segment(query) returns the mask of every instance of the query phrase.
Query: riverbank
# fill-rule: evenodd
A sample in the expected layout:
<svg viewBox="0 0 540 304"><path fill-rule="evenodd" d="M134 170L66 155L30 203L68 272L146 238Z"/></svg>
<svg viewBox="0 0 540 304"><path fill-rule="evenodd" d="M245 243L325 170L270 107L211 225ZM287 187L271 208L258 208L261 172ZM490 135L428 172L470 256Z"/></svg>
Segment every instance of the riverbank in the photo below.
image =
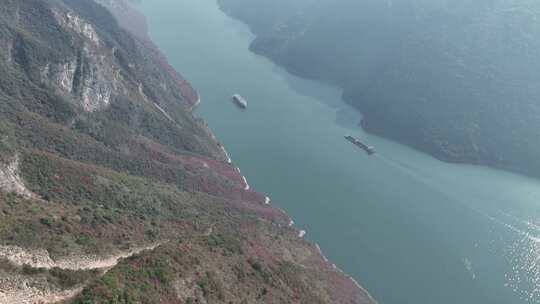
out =
<svg viewBox="0 0 540 304"><path fill-rule="evenodd" d="M298 246L308 248L307 252L303 252L301 258L303 267L316 270L325 276L320 279L328 283L331 287L329 292L331 303L376 303L372 296L352 277L346 274L324 256L318 245L303 239L307 232L293 226L293 221L285 211L271 205L270 197L251 189L246 177L241 173L240 168L236 167L231 157L225 148L218 140L204 121L200 118L199 123L220 148L222 152L221 160L217 161L212 159L197 157L184 157L181 162L188 165L193 170L209 170L214 173L222 176L234 183L233 187L223 187L223 185L216 185L206 181L199 182L200 191L232 199L234 207L256 214L262 218L275 222L285 234L293 233L297 238ZM187 89L182 91L182 96L187 98L191 109L200 103L200 95L193 88L168 62L166 58L150 39L149 35L138 32L137 37L146 37L148 45L152 45L161 58L162 67ZM265 252L264 244L257 244L258 255L268 256L269 259L276 259L274 252ZM146 24L135 27L139 29L147 29L145 18L138 18L139 22ZM134 13L122 15L116 17L138 15ZM135 10L128 2L124 2L130 9ZM292 248L283 247L284 252L288 252ZM296 300L303 300L299 294ZM290 257L291 261L300 257ZM120 24L132 24L125 22L120 22Z"/></svg>
<svg viewBox="0 0 540 304"><path fill-rule="evenodd" d="M540 216L540 186L538 181L490 168L444 163L408 147L362 131L357 124L359 113L341 101L342 91L338 88L295 77L262 56L255 55L247 49L254 36L244 24L223 14L214 1L182 0L157 0L141 5L149 22L152 37L174 66L187 75L203 96L203 103L195 110L198 116L204 117L253 188L271 194L272 205L283 209L295 219L295 226L307 231L308 238L320 245L328 259L354 277L379 301L386 304L423 303L532 304L524 298L535 298L535 288L525 284L536 279L536 266L531 263L537 255L534 240L522 240L523 232L539 238L538 231L522 223L537 223ZM342 138L347 133L376 147L377 155L368 157ZM238 111L228 97L238 92L251 102L247 112ZM519 228L519 233L506 225ZM179 32L182 39L173 39Z"/></svg>
<svg viewBox="0 0 540 304"><path fill-rule="evenodd" d="M230 16L247 24L255 35L250 45L250 50L273 61L294 75L335 85L345 90L341 100L363 113L356 118L364 131L401 143L448 163L480 165L540 178L540 160L534 156L540 153L538 110L531 101L538 95L532 75L536 75L538 58L531 56L520 45L537 45L531 28L524 29L514 22L506 28L498 26L508 19L504 14L506 4L483 1L467 4L468 9L424 4L406 0L393 6L383 2L321 1L315 5L313 1L299 1L275 6L272 1L218 0L221 10ZM527 8L523 7L518 15L525 20ZM455 24L456 15L468 21ZM508 42L502 37L520 37ZM431 16L440 16L435 23ZM511 48L502 47L510 42ZM266 6L262 12L259 6Z"/></svg>

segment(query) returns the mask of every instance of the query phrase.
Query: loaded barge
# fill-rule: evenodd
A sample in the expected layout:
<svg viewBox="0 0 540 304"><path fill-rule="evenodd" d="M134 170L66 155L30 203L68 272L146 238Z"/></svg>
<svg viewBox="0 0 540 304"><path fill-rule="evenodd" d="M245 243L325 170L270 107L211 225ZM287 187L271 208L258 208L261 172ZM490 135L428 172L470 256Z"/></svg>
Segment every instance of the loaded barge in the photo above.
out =
<svg viewBox="0 0 540 304"><path fill-rule="evenodd" d="M375 152L375 150L373 146L370 146L365 144L353 136L348 135L344 137L346 138L345 139L352 143L363 150L369 155L373 155Z"/></svg>

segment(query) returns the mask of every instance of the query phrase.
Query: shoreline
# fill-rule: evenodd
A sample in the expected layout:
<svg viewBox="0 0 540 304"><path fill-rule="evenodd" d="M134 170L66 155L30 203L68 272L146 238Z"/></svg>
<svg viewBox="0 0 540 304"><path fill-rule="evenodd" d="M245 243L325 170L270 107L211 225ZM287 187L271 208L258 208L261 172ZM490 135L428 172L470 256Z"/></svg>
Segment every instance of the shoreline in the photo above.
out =
<svg viewBox="0 0 540 304"><path fill-rule="evenodd" d="M339 286L349 293L366 299L372 303L378 303L367 290L360 285L356 280L339 268L326 257L317 243L304 239L307 231L296 227L294 221L285 210L272 206L270 197L255 191L251 188L245 176L241 174L241 169L233 165L234 162L224 146L222 145L203 119L200 118L206 131L220 150L222 158L222 162L231 169L241 180L242 187L239 190L248 197L241 195L241 199L237 200L238 205L242 208L250 209L255 208L262 208L260 217L265 218L265 214L271 218L281 214L287 224L280 224L278 220L275 224L284 229L283 233L291 233L296 236L299 242L303 242L308 245L313 254L315 254L313 263L317 264L328 271L328 281L337 280ZM143 17L139 21L145 24L136 28L140 29L144 28L146 33L135 33L131 30L127 28L123 28L141 39L143 43L146 43L155 50L162 60L162 67L167 70L170 74L181 86L186 88L186 92L181 92L183 97L187 97L188 107L191 111L201 103L201 99L200 95L191 85L188 80L184 79L168 62L167 58L153 42L148 32L148 26L144 14L131 3L125 0L112 0L112 3L119 1L127 6L132 11L136 11L138 16ZM219 170L204 161L202 166L210 170L214 170L218 173L226 175L226 171ZM116 18L119 18L109 6L105 6L114 14ZM238 178L230 176L232 182ZM122 26L126 22L119 22ZM250 192L254 195L249 196ZM254 198L260 198L260 200Z"/></svg>
<svg viewBox="0 0 540 304"><path fill-rule="evenodd" d="M437 146L435 141L422 142L422 137L414 137L416 133L411 136L401 136L386 129L369 122L369 118L375 115L369 115L366 110L352 102L347 90L343 85L326 77L319 77L304 73L285 63L266 49L260 48L255 48L254 44L260 36L254 30L252 26L238 16L236 16L224 6L218 5L222 12L231 18L245 24L250 30L254 37L253 41L249 46L250 52L262 57L266 58L293 76L308 80L320 82L343 90L343 94L339 101L345 104L352 107L362 114L358 121L358 125L361 130L367 133L396 143L410 148L418 152L426 154L439 161L449 164L479 166L536 179L540 179L540 173L536 173L528 168L513 163L509 163L499 159L495 155L488 156L477 154L457 154L450 151L446 152L439 146ZM466 145L461 145L458 147L463 147Z"/></svg>

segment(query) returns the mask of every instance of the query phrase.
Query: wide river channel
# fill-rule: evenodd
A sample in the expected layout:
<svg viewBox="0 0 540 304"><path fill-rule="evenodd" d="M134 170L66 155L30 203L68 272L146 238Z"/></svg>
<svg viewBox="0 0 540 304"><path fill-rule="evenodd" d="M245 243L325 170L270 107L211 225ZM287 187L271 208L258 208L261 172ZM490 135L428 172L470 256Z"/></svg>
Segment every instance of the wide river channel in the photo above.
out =
<svg viewBox="0 0 540 304"><path fill-rule="evenodd" d="M254 37L246 25L229 17L220 10L215 0L145 0L140 7L148 19L151 36L175 68L191 81L202 97L202 103L195 113L206 120L254 188L269 195L274 205L284 209L294 218L296 226L307 231L307 238L319 244L327 257L358 280L381 304L453 304L482 303L489 304L540 303L540 181L488 168L444 163L407 147L363 132L358 125L361 114L342 103L340 89L292 76L265 58L253 54L247 49ZM370 157L343 138L349 133L376 147L377 153ZM247 99L250 107L244 112L230 102L233 93L239 93Z"/></svg>

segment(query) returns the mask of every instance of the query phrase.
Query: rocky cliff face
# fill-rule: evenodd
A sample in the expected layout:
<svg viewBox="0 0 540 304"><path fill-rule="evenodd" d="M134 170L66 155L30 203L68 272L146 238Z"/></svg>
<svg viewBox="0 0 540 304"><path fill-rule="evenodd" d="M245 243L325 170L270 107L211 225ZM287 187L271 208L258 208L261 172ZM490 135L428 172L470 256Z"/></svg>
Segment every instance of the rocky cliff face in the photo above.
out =
<svg viewBox="0 0 540 304"><path fill-rule="evenodd" d="M84 110L90 112L105 108L109 105L113 95L127 94L127 88L123 86L120 72L121 70L114 61L114 48L110 49L105 46L91 24L87 23L78 16L71 12L54 11L54 17L60 27L66 31L82 38L80 49L75 58L66 58L66 62L58 63L46 63L41 72L41 82L60 90L63 94L69 94L73 97L80 100L81 105Z"/></svg>
<svg viewBox="0 0 540 304"><path fill-rule="evenodd" d="M153 49L158 59L158 62L161 68L168 73L171 78L175 80L180 89L182 96L189 104L191 108L196 107L200 100L199 96L195 89L191 86L189 82L182 77L176 70L169 65L166 59L156 46L152 42L148 34L148 27L144 15L133 7L135 0L97 0L97 2L105 7L115 16L118 21L120 26L132 34L140 39L140 41L146 45L148 49Z"/></svg>
<svg viewBox="0 0 540 304"><path fill-rule="evenodd" d="M20 175L19 166L19 159L17 155L11 161L0 166L0 190L10 193L15 193L19 195L24 197L31 198L33 195L26 187Z"/></svg>
<svg viewBox="0 0 540 304"><path fill-rule="evenodd" d="M304 240L287 215L271 206L266 196L251 189L221 145L202 121L191 116L193 90L166 62L163 56L146 39L130 35L105 8L90 0L4 0L0 10L0 303L274 303L374 303L368 293L324 258L316 246Z"/></svg>

